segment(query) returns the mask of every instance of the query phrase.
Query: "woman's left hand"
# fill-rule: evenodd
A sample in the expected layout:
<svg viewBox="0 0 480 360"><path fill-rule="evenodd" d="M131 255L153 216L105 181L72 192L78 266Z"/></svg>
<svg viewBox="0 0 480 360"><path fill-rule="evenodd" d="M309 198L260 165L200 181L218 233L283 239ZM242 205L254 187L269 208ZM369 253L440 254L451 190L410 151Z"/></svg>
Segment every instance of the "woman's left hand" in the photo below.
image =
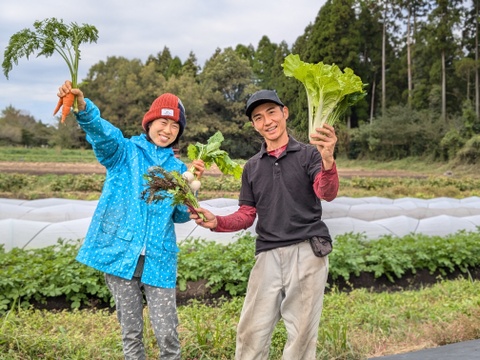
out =
<svg viewBox="0 0 480 360"><path fill-rule="evenodd" d="M205 169L205 165L203 160L194 160L192 163L192 164L195 168L196 169L195 174L198 180L199 179L201 178L203 174Z"/></svg>

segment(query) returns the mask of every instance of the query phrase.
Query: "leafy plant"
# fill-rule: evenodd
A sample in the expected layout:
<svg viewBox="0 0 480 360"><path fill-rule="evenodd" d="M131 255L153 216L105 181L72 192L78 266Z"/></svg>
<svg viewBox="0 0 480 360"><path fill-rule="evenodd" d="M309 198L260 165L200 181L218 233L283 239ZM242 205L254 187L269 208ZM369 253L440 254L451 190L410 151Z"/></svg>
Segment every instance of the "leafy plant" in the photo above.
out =
<svg viewBox="0 0 480 360"><path fill-rule="evenodd" d="M349 282L356 277L369 274L375 278L384 277L394 284L408 272L415 274L422 270L427 270L430 274L444 278L457 271L467 274L480 265L480 232L461 231L446 237L412 234L399 239L388 236L369 241L361 234L346 234L335 238L333 251L329 256L330 267L329 272L330 289L335 289L336 285L342 282ZM80 243L60 241L57 245L38 249L24 250L17 248L7 252L0 245L0 315L6 312L16 304L23 309L31 304L46 302L48 298L64 296L74 309L95 300L108 304L111 300L110 293L104 283L102 273L77 262L75 258ZM232 296L241 296L245 294L249 275L254 262L255 240L250 234L243 234L229 244L224 245L211 240L189 238L179 244L178 271L177 283L179 290L184 291L189 281L205 280L210 294L222 290Z"/></svg>
<svg viewBox="0 0 480 360"><path fill-rule="evenodd" d="M300 60L299 55L289 54L284 60L282 66L287 77L293 77L302 82L307 93L309 120L309 134L314 133L316 128L322 127L324 123L332 125L344 114L349 107L353 105L366 96L361 78L354 74L353 70L347 67L342 72L336 64L328 65L321 62L314 64L306 63Z"/></svg>
<svg viewBox="0 0 480 360"><path fill-rule="evenodd" d="M199 208L200 206L196 197L193 193L186 178L176 171L169 172L159 166L152 166L144 176L147 182L146 189L142 191L141 196L147 203L162 201L169 198L172 200L172 206L184 204L188 207L190 211L195 213L204 218L203 214L195 212L195 208Z"/></svg>
<svg viewBox="0 0 480 360"><path fill-rule="evenodd" d="M187 150L189 159L192 160L198 159L204 161L206 168L209 168L214 162L223 174L229 175L233 175L236 179L240 178L243 170L241 166L230 158L227 152L219 149L224 139L222 132L218 131L208 139L207 144L198 143L189 145ZM193 173L195 170L193 167L189 170Z"/></svg>
<svg viewBox="0 0 480 360"><path fill-rule="evenodd" d="M80 44L87 42L91 43L97 41L98 37L98 30L92 25L84 24L81 26L74 22L67 25L61 20L54 18L48 18L42 21L35 21L33 25L34 30L28 29L24 29L12 35L4 53L4 58L2 65L4 75L8 78L8 74L13 69L13 64L17 65L20 58L25 57L28 59L32 54L38 51L37 57L42 55L46 57L52 56L55 51L63 58L67 65L70 73L73 88L78 87L78 74L80 55ZM75 97L74 107L74 111L78 111L77 102Z"/></svg>

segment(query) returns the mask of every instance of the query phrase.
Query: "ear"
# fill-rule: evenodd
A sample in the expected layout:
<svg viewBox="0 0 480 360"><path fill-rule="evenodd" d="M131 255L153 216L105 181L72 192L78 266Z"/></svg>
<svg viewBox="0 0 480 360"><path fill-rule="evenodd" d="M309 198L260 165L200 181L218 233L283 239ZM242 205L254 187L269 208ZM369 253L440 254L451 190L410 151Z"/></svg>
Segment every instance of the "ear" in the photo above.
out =
<svg viewBox="0 0 480 360"><path fill-rule="evenodd" d="M288 120L289 114L289 110L287 106L284 106L283 109L283 113L286 120Z"/></svg>

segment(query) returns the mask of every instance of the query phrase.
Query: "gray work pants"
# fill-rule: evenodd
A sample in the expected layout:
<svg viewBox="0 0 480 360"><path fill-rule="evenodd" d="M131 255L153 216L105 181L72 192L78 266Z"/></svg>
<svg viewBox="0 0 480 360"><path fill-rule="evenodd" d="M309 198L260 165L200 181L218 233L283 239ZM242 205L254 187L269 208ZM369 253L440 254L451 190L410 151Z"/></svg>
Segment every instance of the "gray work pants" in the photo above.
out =
<svg viewBox="0 0 480 360"><path fill-rule="evenodd" d="M319 326L323 303L324 291L328 275L328 257L319 258L314 255L308 242L298 244L263 252L256 256L256 261L250 275L247 291L237 331L236 349L235 360L261 360L268 359L271 337L276 324L282 317L288 334L282 358L286 360L312 360L316 358L316 346Z"/></svg>
<svg viewBox="0 0 480 360"><path fill-rule="evenodd" d="M124 355L126 360L142 360L146 359L143 341L143 299L142 288L143 288L148 306L149 316L160 351L161 360L177 360L181 359L180 345L177 331L178 321L176 306L176 289L154 287L141 283L140 278L135 276L130 280L117 277L109 274L105 274L106 283L113 296L115 301L118 320L121 326Z"/></svg>

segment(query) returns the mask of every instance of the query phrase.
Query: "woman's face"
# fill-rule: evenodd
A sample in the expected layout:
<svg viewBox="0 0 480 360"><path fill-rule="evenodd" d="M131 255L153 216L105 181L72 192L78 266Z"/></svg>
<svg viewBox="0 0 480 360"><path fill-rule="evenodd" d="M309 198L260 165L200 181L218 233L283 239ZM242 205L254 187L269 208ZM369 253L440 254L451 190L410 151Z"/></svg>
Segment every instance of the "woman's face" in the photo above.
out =
<svg viewBox="0 0 480 360"><path fill-rule="evenodd" d="M161 118L155 120L151 122L148 132L148 134L154 144L161 147L166 147L173 143L176 139L180 130L180 124L174 120Z"/></svg>

